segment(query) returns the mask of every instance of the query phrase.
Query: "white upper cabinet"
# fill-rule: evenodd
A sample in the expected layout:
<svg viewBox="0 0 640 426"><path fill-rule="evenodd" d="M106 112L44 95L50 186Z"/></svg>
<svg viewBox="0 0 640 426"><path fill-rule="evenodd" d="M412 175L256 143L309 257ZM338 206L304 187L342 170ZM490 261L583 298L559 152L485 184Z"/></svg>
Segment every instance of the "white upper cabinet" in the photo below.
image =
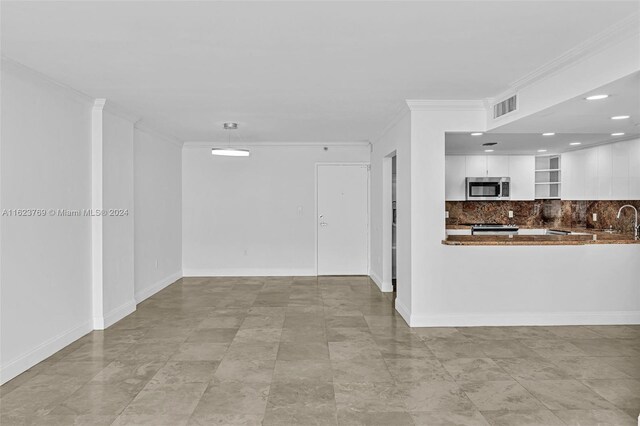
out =
<svg viewBox="0 0 640 426"><path fill-rule="evenodd" d="M446 172L446 185L445 192L447 201L462 201L466 199L465 177L511 177L511 200L533 200L535 191L535 156L495 156L473 155L466 156L458 155L445 156Z"/></svg>
<svg viewBox="0 0 640 426"><path fill-rule="evenodd" d="M562 199L569 200L623 200L628 199L635 200L640 199L640 139L589 148L562 154L563 174L563 182Z"/></svg>
<svg viewBox="0 0 640 426"><path fill-rule="evenodd" d="M487 156L477 155L471 156L465 156L466 168L466 177L487 177Z"/></svg>
<svg viewBox="0 0 640 426"><path fill-rule="evenodd" d="M508 175L511 179L511 200L533 200L535 196L535 157L527 155L516 155L508 157L509 167L509 171Z"/></svg>
<svg viewBox="0 0 640 426"><path fill-rule="evenodd" d="M487 156L487 177L507 177L510 175L509 160L509 156L498 155L494 156Z"/></svg>
<svg viewBox="0 0 640 426"><path fill-rule="evenodd" d="M447 201L460 201L465 200L466 195L465 190L466 166L466 156L446 156L445 159L446 177L445 188L445 197Z"/></svg>

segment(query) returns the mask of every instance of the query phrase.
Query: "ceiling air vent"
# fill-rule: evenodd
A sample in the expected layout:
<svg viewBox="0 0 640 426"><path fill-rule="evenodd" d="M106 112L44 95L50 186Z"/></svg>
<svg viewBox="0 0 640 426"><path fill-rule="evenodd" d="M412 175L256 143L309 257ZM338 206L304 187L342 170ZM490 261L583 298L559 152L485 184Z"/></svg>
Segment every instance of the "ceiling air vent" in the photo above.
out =
<svg viewBox="0 0 640 426"><path fill-rule="evenodd" d="M505 100L494 105L494 119L500 117L517 109L517 95L513 95L513 96Z"/></svg>

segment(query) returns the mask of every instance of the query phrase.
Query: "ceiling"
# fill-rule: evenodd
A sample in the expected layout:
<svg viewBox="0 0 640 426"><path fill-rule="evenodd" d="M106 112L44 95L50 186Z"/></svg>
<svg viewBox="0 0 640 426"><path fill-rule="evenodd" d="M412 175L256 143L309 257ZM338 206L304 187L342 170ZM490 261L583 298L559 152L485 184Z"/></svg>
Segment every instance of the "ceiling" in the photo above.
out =
<svg viewBox="0 0 640 426"><path fill-rule="evenodd" d="M503 91L513 82L639 9L637 1L577 1L363 2L111 2L1 2L1 48L4 55L91 96L104 97L142 117L144 122L184 141L223 139L222 121L239 121L241 137L247 141L359 141L375 139L406 99L483 99Z"/></svg>
<svg viewBox="0 0 640 426"><path fill-rule="evenodd" d="M566 152L591 146L640 137L640 71L579 96L490 131L481 136L472 136L468 133L448 133L446 137L446 153L451 154L484 154L484 149L494 149L493 154L538 154L538 150L543 149L548 150L545 154ZM589 101L584 98L594 94L609 94L607 99ZM612 120L612 116L629 115L630 119ZM487 142L498 142L496 146L486 147L481 145ZM541 136L547 132L554 132L555 136ZM615 137L610 134L619 132L625 135ZM581 142L578 146L571 146L570 142Z"/></svg>

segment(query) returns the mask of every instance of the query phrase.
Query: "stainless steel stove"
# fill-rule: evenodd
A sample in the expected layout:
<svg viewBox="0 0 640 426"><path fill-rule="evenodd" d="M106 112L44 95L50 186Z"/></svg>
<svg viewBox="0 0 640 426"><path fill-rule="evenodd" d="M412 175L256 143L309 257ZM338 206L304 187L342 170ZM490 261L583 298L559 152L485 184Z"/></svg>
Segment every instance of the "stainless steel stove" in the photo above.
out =
<svg viewBox="0 0 640 426"><path fill-rule="evenodd" d="M471 232L472 235L513 235L518 233L519 227L516 225L489 224L475 224L477 225L472 225Z"/></svg>

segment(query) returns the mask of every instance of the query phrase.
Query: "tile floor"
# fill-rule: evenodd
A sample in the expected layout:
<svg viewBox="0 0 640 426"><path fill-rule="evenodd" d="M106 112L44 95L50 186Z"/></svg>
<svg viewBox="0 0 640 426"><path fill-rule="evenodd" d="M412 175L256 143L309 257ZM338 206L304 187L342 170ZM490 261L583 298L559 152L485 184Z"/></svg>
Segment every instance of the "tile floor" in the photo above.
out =
<svg viewBox="0 0 640 426"><path fill-rule="evenodd" d="M381 294L367 277L330 277L320 278L186 278L174 284L138 306L138 311L103 332L92 332L0 388L0 424L84 425L254 425L360 424L383 425L635 425L640 408L640 326L426 328L410 330L394 310L391 294Z"/></svg>

